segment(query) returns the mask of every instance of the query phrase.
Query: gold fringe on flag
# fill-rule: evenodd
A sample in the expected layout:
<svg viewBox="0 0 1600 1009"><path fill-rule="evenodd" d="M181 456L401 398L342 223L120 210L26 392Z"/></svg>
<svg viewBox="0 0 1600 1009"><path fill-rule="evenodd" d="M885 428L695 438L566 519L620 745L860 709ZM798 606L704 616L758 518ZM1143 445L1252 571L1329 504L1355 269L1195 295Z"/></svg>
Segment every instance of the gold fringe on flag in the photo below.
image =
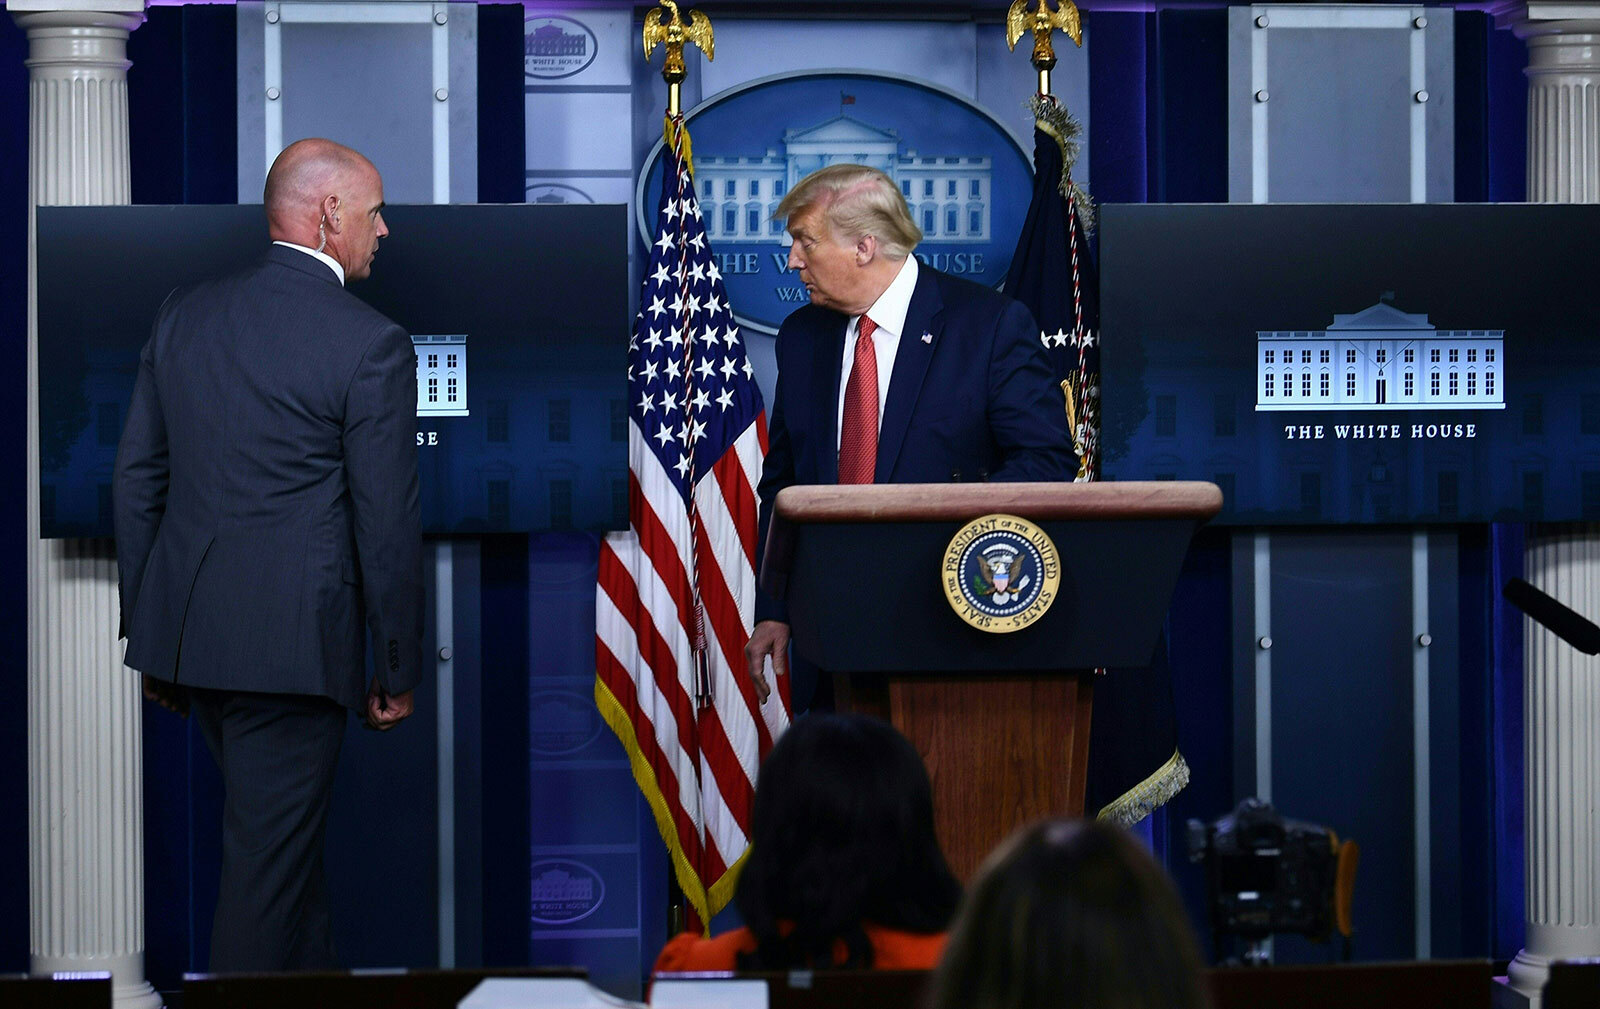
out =
<svg viewBox="0 0 1600 1009"><path fill-rule="evenodd" d="M686 856L673 818L654 771L639 745L631 719L604 682L596 676L595 699L602 718L617 736L627 754L636 783L651 809L660 835L667 847L675 878L686 899L700 918L704 934L709 937L711 919L730 902L749 849L708 889Z"/></svg>
<svg viewBox="0 0 1600 1009"><path fill-rule="evenodd" d="M1036 127L1056 140L1061 149L1063 164L1062 177L1058 185L1062 196L1076 201L1079 216L1086 234L1092 234L1095 224L1095 206L1089 194L1071 178L1071 172L1081 149L1082 127L1053 96L1035 94L1027 103L1034 115Z"/></svg>
<svg viewBox="0 0 1600 1009"><path fill-rule="evenodd" d="M1171 757L1151 775L1098 812L1097 820L1113 823L1126 828L1133 826L1176 796L1190 782L1190 769L1179 751L1175 749Z"/></svg>

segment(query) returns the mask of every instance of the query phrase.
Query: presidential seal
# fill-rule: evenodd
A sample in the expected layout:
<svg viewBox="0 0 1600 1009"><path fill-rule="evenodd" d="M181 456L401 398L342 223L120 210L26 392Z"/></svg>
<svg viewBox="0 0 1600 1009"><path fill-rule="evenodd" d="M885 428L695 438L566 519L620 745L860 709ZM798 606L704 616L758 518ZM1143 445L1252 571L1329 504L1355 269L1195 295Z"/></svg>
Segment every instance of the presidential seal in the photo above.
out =
<svg viewBox="0 0 1600 1009"><path fill-rule="evenodd" d="M1056 548L1046 533L1029 521L1012 515L992 514L975 519L960 530L949 543L941 567L941 579L947 600L960 618L972 626L989 633L1008 633L1023 629L1042 617L1058 595L1061 570Z"/></svg>

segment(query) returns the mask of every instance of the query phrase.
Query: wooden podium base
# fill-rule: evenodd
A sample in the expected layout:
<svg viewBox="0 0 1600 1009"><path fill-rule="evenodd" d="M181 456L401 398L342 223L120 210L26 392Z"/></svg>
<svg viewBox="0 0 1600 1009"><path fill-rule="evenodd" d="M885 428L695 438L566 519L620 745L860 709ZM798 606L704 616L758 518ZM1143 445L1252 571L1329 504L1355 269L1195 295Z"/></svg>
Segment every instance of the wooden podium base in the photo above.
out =
<svg viewBox="0 0 1600 1009"><path fill-rule="evenodd" d="M1013 674L926 677L896 674L835 674L835 694L838 710L859 712L886 719L911 741L925 761L932 783L936 829L953 872L968 883L985 856L1016 828L1045 816L1081 815L1084 807L1093 681L1092 674Z"/></svg>

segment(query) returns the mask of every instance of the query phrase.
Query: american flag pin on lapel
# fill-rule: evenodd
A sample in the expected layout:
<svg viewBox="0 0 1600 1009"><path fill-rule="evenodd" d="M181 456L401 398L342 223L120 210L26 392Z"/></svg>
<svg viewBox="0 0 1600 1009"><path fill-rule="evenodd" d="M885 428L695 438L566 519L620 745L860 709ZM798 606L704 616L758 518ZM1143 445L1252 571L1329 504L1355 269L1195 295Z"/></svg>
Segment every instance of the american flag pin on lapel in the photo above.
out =
<svg viewBox="0 0 1600 1009"><path fill-rule="evenodd" d="M934 335L930 332L924 332L921 337L921 341L925 344L931 344Z"/></svg>

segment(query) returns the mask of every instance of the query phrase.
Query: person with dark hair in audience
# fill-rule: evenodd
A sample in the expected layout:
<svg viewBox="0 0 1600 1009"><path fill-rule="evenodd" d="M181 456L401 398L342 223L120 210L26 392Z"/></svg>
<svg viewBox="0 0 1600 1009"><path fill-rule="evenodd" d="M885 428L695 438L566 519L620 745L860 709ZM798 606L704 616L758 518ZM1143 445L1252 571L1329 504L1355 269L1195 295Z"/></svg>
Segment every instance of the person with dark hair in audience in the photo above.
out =
<svg viewBox="0 0 1600 1009"><path fill-rule="evenodd" d="M935 836L930 781L920 757L909 741L886 722L860 715L811 714L796 721L779 739L760 769L752 812L751 845L734 897L745 927L708 938L687 932L670 941L655 962L656 972L809 968L931 969L938 960L961 892Z"/></svg>
<svg viewBox="0 0 1600 1009"><path fill-rule="evenodd" d="M989 856L968 893L935 978L932 1009L1203 1009L1208 1005L1201 983L1199 950L1180 902L1162 869L1133 837L1120 828L1093 821L1046 820L1020 830Z"/></svg>

